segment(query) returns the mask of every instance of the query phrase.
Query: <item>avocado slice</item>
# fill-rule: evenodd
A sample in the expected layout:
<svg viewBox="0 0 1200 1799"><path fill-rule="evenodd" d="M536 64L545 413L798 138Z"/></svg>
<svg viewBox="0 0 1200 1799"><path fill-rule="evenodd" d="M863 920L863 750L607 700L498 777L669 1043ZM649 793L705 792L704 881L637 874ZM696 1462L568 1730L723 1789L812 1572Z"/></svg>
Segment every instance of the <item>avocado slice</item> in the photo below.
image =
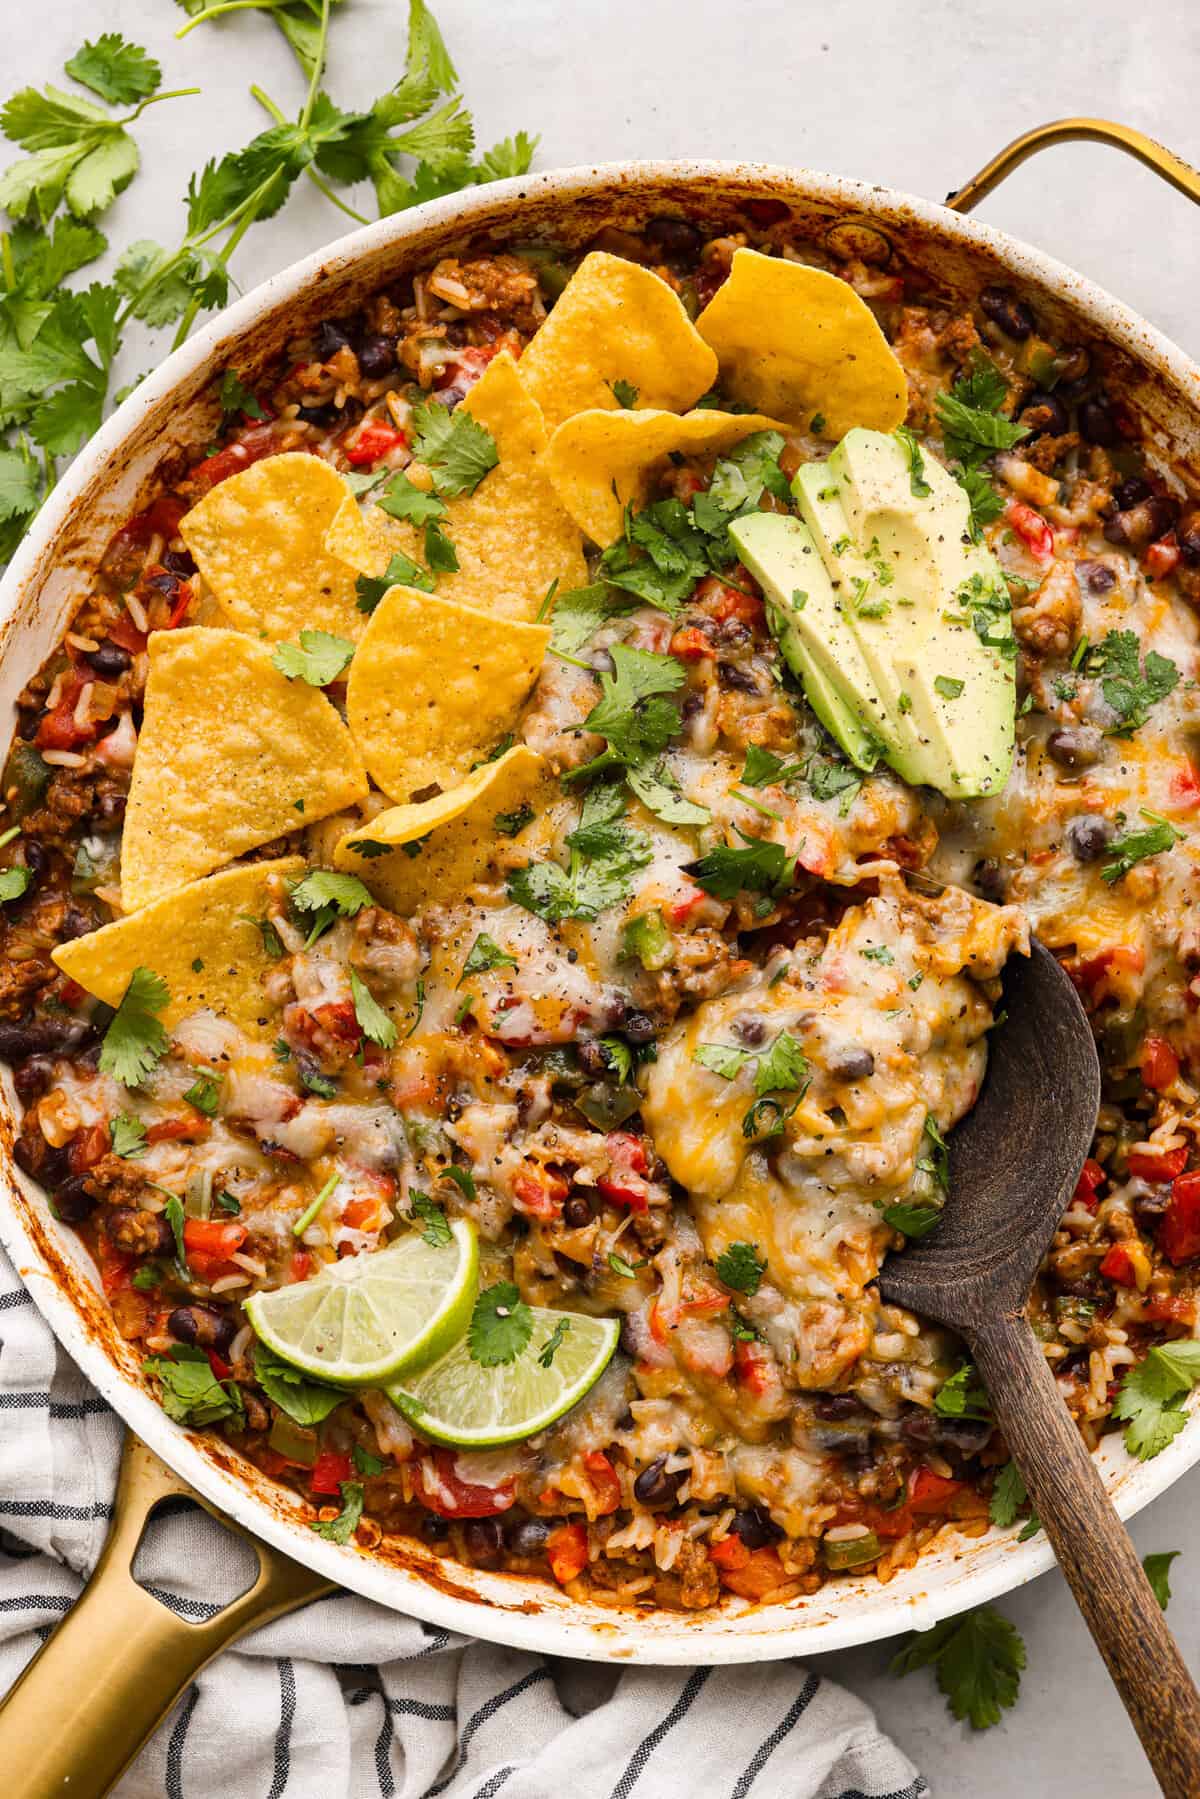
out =
<svg viewBox="0 0 1200 1799"><path fill-rule="evenodd" d="M970 538L968 497L951 475L930 455L915 476L904 449L894 436L855 427L825 463L806 463L793 481L793 494L831 579L839 617L860 653L857 664L842 663L840 691L852 688L858 715L871 703L887 761L909 782L933 786L951 798L981 797L1001 791L1010 771L1015 731L1015 678L1008 596L1001 571L988 550ZM859 687L864 665L872 696Z"/></svg>
<svg viewBox="0 0 1200 1799"><path fill-rule="evenodd" d="M757 512L733 521L728 529L743 562L762 586L767 597L771 629L790 668L802 684L812 710L855 765L868 773L876 767L882 753L881 741L886 721L856 640L841 618L837 596L808 526L791 515Z"/></svg>

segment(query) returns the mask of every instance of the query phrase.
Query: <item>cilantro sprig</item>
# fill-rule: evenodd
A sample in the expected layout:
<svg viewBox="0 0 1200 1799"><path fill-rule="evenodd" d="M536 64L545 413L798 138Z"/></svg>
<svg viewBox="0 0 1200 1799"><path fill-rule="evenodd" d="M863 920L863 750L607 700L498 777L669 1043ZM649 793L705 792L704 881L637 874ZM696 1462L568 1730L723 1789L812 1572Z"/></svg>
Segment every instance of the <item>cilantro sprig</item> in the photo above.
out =
<svg viewBox="0 0 1200 1799"><path fill-rule="evenodd" d="M106 1029L99 1060L100 1071L110 1074L125 1087L139 1087L154 1071L168 1047L167 1033L156 1015L169 1004L170 994L166 982L149 968L138 966L134 970L118 1007Z"/></svg>
<svg viewBox="0 0 1200 1799"><path fill-rule="evenodd" d="M946 453L952 464L952 471L967 493L970 505L972 534L979 539L983 525L999 517L1003 503L981 466L999 450L1010 449L1028 435L1028 428L1014 423L1000 411L1007 396L1007 384L1001 372L978 348L973 354L967 371L954 382L949 393L939 393L935 401Z"/></svg>
<svg viewBox="0 0 1200 1799"><path fill-rule="evenodd" d="M889 1666L893 1676L903 1676L925 1667L935 1668L939 1689L946 1695L952 1715L980 1730L999 1724L1003 1711L1015 1704L1026 1660L1024 1642L1013 1625L991 1606L984 1606L960 1616L952 1617L911 1637Z"/></svg>
<svg viewBox="0 0 1200 1799"><path fill-rule="evenodd" d="M1089 648L1084 655L1084 671L1090 675L1099 675L1102 695L1117 717L1118 723L1110 733L1116 736L1129 736L1148 721L1151 707L1171 693L1180 681L1180 668L1170 659L1151 649L1142 663L1140 639L1134 630L1109 631L1100 643Z"/></svg>
<svg viewBox="0 0 1200 1799"><path fill-rule="evenodd" d="M1184 1398L1200 1381L1200 1342L1186 1339L1153 1346L1144 1359L1125 1375L1112 1410L1113 1417L1126 1423L1124 1441L1128 1452L1144 1462L1159 1454L1185 1426Z"/></svg>
<svg viewBox="0 0 1200 1799"><path fill-rule="evenodd" d="M485 1368L511 1363L527 1346L534 1330L531 1308L521 1299L518 1288L512 1282L499 1282L483 1290L477 1298L468 1332L468 1347L471 1358Z"/></svg>

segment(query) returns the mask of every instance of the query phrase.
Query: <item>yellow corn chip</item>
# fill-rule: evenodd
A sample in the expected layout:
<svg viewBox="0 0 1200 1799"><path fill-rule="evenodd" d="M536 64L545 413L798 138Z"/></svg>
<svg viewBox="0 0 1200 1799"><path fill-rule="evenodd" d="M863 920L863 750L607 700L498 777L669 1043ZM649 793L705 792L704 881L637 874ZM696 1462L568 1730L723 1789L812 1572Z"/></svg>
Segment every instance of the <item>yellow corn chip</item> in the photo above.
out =
<svg viewBox="0 0 1200 1799"><path fill-rule="evenodd" d="M506 618L532 622L553 581L566 591L587 582L579 531L558 500L543 470L547 438L540 410L525 389L510 352L496 356L461 405L494 436L500 460L475 491L449 500L440 523L455 548L459 569L437 576L437 597ZM420 563L424 563L423 533L411 523L394 519L375 505L363 510L348 494L325 535L325 548L357 572L380 578L397 551Z"/></svg>
<svg viewBox="0 0 1200 1799"><path fill-rule="evenodd" d="M868 307L848 283L824 271L743 248L734 252L731 274L698 319L696 328L720 359L720 389L731 398L807 428L814 414L824 417L823 436L839 438L856 425L889 432L904 421L907 405L906 375Z"/></svg>
<svg viewBox="0 0 1200 1799"><path fill-rule="evenodd" d="M197 627L151 634L143 722L135 757L122 846L122 897L129 912L267 842L358 801L369 789L362 760L340 715L322 693L300 680L290 680L273 668L271 647L236 631Z"/></svg>
<svg viewBox="0 0 1200 1799"><path fill-rule="evenodd" d="M398 585L388 590L377 606L351 667L347 688L347 719L373 780L393 799L403 803L435 784L444 789L454 788L512 727L541 666L550 637L550 628L501 619Z"/></svg>
<svg viewBox="0 0 1200 1799"><path fill-rule="evenodd" d="M168 1029L202 1008L209 1008L253 1035L275 1035L278 1028L262 992L261 977L276 964L266 949L256 920L265 916L275 881L298 879L305 867L304 858L298 856L233 868L191 884L133 914L55 948L53 958L68 977L111 1006L118 1006L137 966L149 968L166 982L171 998L159 1017Z"/></svg>
<svg viewBox="0 0 1200 1799"><path fill-rule="evenodd" d="M602 547L615 540L623 528L623 509L629 501L639 508L652 496L656 479L673 453L694 456L724 452L754 432L781 428L774 419L756 414L731 414L707 409L681 415L664 411L583 411L559 426L552 437L547 460L548 471L561 502L587 537Z"/></svg>
<svg viewBox="0 0 1200 1799"><path fill-rule="evenodd" d="M297 638L300 629L319 629L357 641L366 619L356 606L356 573L324 548L325 533L350 490L335 470L316 455L289 452L265 459L215 486L181 521L180 532L229 622L240 630L275 641Z"/></svg>
<svg viewBox="0 0 1200 1799"><path fill-rule="evenodd" d="M542 757L520 744L495 761L475 771L457 787L423 803L398 806L381 813L342 839L335 853L335 866L357 872L387 907L407 917L431 900L460 899L510 847L511 840L496 829L496 816L516 813L527 803L539 818L553 799L556 786ZM414 844L434 833L414 856L401 847ZM529 844L521 833L522 860L527 860Z"/></svg>
<svg viewBox="0 0 1200 1799"><path fill-rule="evenodd" d="M717 370L716 355L701 339L676 294L659 276L633 262L600 251L586 255L521 358L521 374L551 429L578 412L594 408L620 408L612 384L623 381L637 390L635 405L678 411L688 407L713 385Z"/></svg>

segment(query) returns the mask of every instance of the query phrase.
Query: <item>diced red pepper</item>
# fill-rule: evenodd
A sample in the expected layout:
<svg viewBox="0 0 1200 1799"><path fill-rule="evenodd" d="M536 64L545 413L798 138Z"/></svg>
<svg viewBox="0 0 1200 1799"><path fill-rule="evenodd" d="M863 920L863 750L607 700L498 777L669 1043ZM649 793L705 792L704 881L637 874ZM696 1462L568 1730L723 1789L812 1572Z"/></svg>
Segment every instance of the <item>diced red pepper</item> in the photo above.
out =
<svg viewBox="0 0 1200 1799"><path fill-rule="evenodd" d="M1160 579L1172 573L1178 565L1180 558L1180 550L1174 532L1172 532L1148 546L1143 556L1143 565L1152 579Z"/></svg>
<svg viewBox="0 0 1200 1799"><path fill-rule="evenodd" d="M722 1570L733 1571L745 1568L749 1561L751 1553L739 1536L731 1532L719 1542L711 1546L709 1551L710 1559Z"/></svg>
<svg viewBox="0 0 1200 1799"><path fill-rule="evenodd" d="M762 1396L772 1385L770 1362L760 1344L739 1340L734 1343L734 1365L739 1385L756 1396Z"/></svg>
<svg viewBox="0 0 1200 1799"><path fill-rule="evenodd" d="M697 588L694 603L717 622L722 623L733 618L752 627L763 622L765 611L762 599L752 590L752 576L739 564L734 572L740 585L735 586L715 576L706 577Z"/></svg>
<svg viewBox="0 0 1200 1799"><path fill-rule="evenodd" d="M146 648L147 634L136 626L131 616L127 612L121 614L108 629L108 636L110 640L133 655L141 654Z"/></svg>
<svg viewBox="0 0 1200 1799"><path fill-rule="evenodd" d="M130 1287L133 1272L136 1264L133 1256L115 1248L104 1232L97 1234L95 1253L100 1270L102 1284L105 1294L109 1297Z"/></svg>
<svg viewBox="0 0 1200 1799"><path fill-rule="evenodd" d="M190 1142L194 1143L206 1140L212 1130L211 1122L203 1116L188 1118L173 1118L158 1121L147 1128L146 1139L149 1144L169 1141Z"/></svg>
<svg viewBox="0 0 1200 1799"><path fill-rule="evenodd" d="M268 424L244 433L239 440L195 465L190 472L190 479L201 492L206 492L234 474L241 472L259 460L278 452L279 440L272 426Z"/></svg>
<svg viewBox="0 0 1200 1799"><path fill-rule="evenodd" d="M669 647L670 654L685 661L695 661L715 656L715 647L710 638L697 626L690 625L681 627L675 631L670 640Z"/></svg>
<svg viewBox="0 0 1200 1799"><path fill-rule="evenodd" d="M232 1366L214 1350L210 1348L206 1351L213 1374L219 1380L226 1380L232 1375Z"/></svg>
<svg viewBox="0 0 1200 1799"><path fill-rule="evenodd" d="M1179 1060L1169 1042L1158 1035L1149 1035L1144 1041L1141 1054L1141 1075L1145 1086L1152 1091L1161 1092L1170 1088L1178 1078L1180 1070Z"/></svg>
<svg viewBox="0 0 1200 1799"><path fill-rule="evenodd" d="M1085 1206L1087 1210L1094 1213L1097 1208L1097 1194L1107 1177L1103 1166L1092 1158L1087 1158L1080 1172L1073 1198L1074 1202Z"/></svg>
<svg viewBox="0 0 1200 1799"><path fill-rule="evenodd" d="M746 1562L738 1567L721 1569L721 1584L739 1596L752 1601L762 1600L772 1591L785 1583L789 1578L777 1550L770 1545L747 1552Z"/></svg>
<svg viewBox="0 0 1200 1799"><path fill-rule="evenodd" d="M428 1509L446 1518L476 1518L496 1515L510 1509L514 1500L514 1487L506 1481L495 1487L463 1481L456 1472L456 1455L448 1449L434 1449L428 1458L418 1463L416 1469L416 1497Z"/></svg>
<svg viewBox="0 0 1200 1799"><path fill-rule="evenodd" d="M1044 518L1030 506L1014 498L1009 500L1005 513L1006 520L1033 556L1040 561L1050 561L1054 552L1053 532Z"/></svg>
<svg viewBox="0 0 1200 1799"><path fill-rule="evenodd" d="M529 1173L517 1176L512 1185L518 1209L529 1216L545 1219L552 1219L558 1216L569 1191L568 1183L544 1168L539 1174Z"/></svg>
<svg viewBox="0 0 1200 1799"><path fill-rule="evenodd" d="M964 1481L941 1476L924 1465L915 1470L910 1482L908 1505L914 1513L937 1513L945 1509L947 1502L965 1487Z"/></svg>
<svg viewBox="0 0 1200 1799"><path fill-rule="evenodd" d="M406 433L380 420L374 420L363 426L353 444L345 447L347 460L355 467L372 466L396 449L406 447L408 442Z"/></svg>
<svg viewBox="0 0 1200 1799"><path fill-rule="evenodd" d="M192 588L189 583L184 582L180 584L178 596L169 615L165 629L177 629L184 622L193 598Z"/></svg>
<svg viewBox="0 0 1200 1799"><path fill-rule="evenodd" d="M588 1564L588 1543L586 1528L580 1523L563 1524L552 1532L547 1539L546 1550L552 1573L558 1582L564 1585L578 1576Z"/></svg>
<svg viewBox="0 0 1200 1799"><path fill-rule="evenodd" d="M102 1123L87 1128L80 1132L71 1143L68 1160L71 1173L76 1175L86 1173L109 1151L110 1139L107 1125Z"/></svg>
<svg viewBox="0 0 1200 1799"><path fill-rule="evenodd" d="M645 1212L648 1208L649 1185L644 1178L648 1165L644 1140L629 1133L613 1132L606 1136L606 1147L610 1162L610 1170L598 1178L597 1185L600 1192L613 1203L626 1206L633 1212Z"/></svg>
<svg viewBox="0 0 1200 1799"><path fill-rule="evenodd" d="M95 723L91 722L81 726L74 720L77 704L85 682L78 670L74 669L64 679L59 698L53 710L44 714L39 724L34 741L38 749L73 750L80 745L91 741L95 734Z"/></svg>
<svg viewBox="0 0 1200 1799"><path fill-rule="evenodd" d="M677 927L685 923L690 914L703 902L706 896L702 889L691 888L661 908L664 917L668 924Z"/></svg>
<svg viewBox="0 0 1200 1799"><path fill-rule="evenodd" d="M621 1503L621 1486L613 1465L605 1453L595 1450L585 1455L584 1465L595 1494L595 1511L602 1516L616 1511Z"/></svg>
<svg viewBox="0 0 1200 1799"><path fill-rule="evenodd" d="M1175 1177L1167 1208L1158 1231L1158 1244L1170 1262L1176 1266L1200 1257L1200 1170L1194 1170Z"/></svg>
<svg viewBox="0 0 1200 1799"><path fill-rule="evenodd" d="M1135 1264L1132 1256L1125 1244L1114 1244L1109 1250L1100 1264L1099 1271L1102 1276L1125 1287L1134 1287L1138 1284Z"/></svg>
<svg viewBox="0 0 1200 1799"><path fill-rule="evenodd" d="M186 1218L183 1233L185 1246L188 1252L225 1259L240 1250L246 1239L247 1231L245 1226L233 1220L223 1221L212 1219Z"/></svg>
<svg viewBox="0 0 1200 1799"><path fill-rule="evenodd" d="M1129 1174L1135 1178L1158 1183L1172 1181L1185 1170L1187 1162L1187 1149L1183 1148L1169 1150L1161 1149L1143 1148L1129 1151L1127 1164Z"/></svg>
<svg viewBox="0 0 1200 1799"><path fill-rule="evenodd" d="M310 1488L315 1493L325 1495L337 1495L343 1483L353 1479L353 1465L349 1454L324 1449L318 1455L312 1467L309 1479Z"/></svg>

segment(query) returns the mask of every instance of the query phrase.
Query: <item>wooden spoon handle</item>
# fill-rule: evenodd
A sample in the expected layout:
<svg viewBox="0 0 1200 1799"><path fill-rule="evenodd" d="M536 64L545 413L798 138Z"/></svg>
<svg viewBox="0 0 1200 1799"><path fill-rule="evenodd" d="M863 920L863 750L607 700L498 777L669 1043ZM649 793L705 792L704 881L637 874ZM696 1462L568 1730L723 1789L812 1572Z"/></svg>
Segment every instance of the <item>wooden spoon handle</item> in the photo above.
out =
<svg viewBox="0 0 1200 1799"><path fill-rule="evenodd" d="M1000 1316L973 1334L972 1347L997 1420L1077 1603L1118 1690L1167 1799L1196 1799L1200 1792L1200 1697L1153 1593L1130 1538L1110 1502L1092 1458L1066 1408L1041 1348L1024 1316Z"/></svg>

